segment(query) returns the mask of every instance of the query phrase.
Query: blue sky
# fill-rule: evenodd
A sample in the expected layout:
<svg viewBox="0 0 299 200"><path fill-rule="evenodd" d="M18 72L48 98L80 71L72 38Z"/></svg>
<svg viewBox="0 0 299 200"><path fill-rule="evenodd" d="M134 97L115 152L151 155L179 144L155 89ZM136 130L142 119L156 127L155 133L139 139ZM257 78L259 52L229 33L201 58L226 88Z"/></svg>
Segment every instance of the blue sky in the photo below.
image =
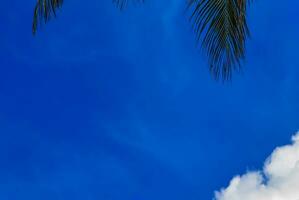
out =
<svg viewBox="0 0 299 200"><path fill-rule="evenodd" d="M132 6L120 13L109 0L105 1L89 0L82 3L78 0L66 1L57 18L42 28L34 38L31 34L32 11L35 1L1 1L0 17L0 199L61 200L69 199L108 200L212 199L216 190L227 185L234 175L261 168L265 159L276 146L286 144L299 127L299 89L298 78L299 72L297 55L299 42L298 10L299 2L287 1L283 4L279 1L257 1L250 7L249 20L252 36L248 43L246 63L242 74L235 74L231 83L222 84L211 79L204 57L195 46L194 37L184 11L185 2L177 0L165 1L149 0L142 6Z"/></svg>

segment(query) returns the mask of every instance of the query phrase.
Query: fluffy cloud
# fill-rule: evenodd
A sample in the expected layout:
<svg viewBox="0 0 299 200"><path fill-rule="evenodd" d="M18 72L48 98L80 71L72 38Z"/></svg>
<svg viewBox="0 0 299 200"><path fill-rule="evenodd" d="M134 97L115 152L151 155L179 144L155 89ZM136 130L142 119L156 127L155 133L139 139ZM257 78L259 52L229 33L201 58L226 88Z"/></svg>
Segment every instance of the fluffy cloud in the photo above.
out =
<svg viewBox="0 0 299 200"><path fill-rule="evenodd" d="M292 144L276 148L271 155L266 161L263 170L259 171L249 172L244 175L234 177L231 181L228 187L220 191L215 193L215 199L218 200L299 200L299 131L292 139Z"/></svg>

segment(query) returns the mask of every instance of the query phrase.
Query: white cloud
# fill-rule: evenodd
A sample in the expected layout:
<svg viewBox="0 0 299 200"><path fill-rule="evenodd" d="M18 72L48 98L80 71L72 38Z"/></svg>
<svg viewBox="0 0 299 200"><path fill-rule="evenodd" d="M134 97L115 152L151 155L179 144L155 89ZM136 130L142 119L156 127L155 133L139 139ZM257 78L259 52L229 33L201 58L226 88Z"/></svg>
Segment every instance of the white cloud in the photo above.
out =
<svg viewBox="0 0 299 200"><path fill-rule="evenodd" d="M257 171L249 172L244 175L234 177L231 181L228 187L223 189L215 193L215 199L218 200L299 200L299 131L292 139L292 144L276 148L271 155L266 161L264 167L263 171Z"/></svg>

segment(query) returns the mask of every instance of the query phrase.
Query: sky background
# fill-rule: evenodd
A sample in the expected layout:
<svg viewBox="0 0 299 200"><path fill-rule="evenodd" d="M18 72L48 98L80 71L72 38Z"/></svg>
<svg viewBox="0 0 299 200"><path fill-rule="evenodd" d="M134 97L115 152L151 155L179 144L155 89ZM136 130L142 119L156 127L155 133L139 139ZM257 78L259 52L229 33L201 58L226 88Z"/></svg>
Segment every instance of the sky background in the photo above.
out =
<svg viewBox="0 0 299 200"><path fill-rule="evenodd" d="M194 37L187 19L184 0L149 0L142 6L131 6L124 12L117 10L110 0L66 1L57 18L42 28L34 38L31 33L31 21L35 1L17 1L1 1L0 16L0 199L61 200L71 199L102 200L159 200L165 199L180 200L208 200L214 198L214 191L226 186L234 175L261 168L265 159L275 147L289 143L291 136L299 129L299 69L298 48L299 44L298 1L256 1L250 6L249 19L252 36L248 43L246 63L242 74L234 74L232 82L223 84L212 79L204 56L195 45Z"/></svg>

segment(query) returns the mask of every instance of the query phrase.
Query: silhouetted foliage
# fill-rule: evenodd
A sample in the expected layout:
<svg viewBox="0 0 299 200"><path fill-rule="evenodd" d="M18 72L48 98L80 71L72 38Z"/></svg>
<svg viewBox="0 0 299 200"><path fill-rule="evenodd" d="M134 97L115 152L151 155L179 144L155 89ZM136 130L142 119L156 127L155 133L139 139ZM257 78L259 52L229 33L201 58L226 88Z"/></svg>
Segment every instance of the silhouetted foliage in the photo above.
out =
<svg viewBox="0 0 299 200"><path fill-rule="evenodd" d="M242 62L245 58L245 46L246 40L249 36L249 31L246 18L247 7L251 0L188 0L188 7L191 11L190 20L191 22L198 41L200 41L202 49L206 52L211 72L216 79L221 78L224 80L230 79L233 71L240 71ZM32 31L35 34L40 23L47 23L51 17L56 16L56 10L62 6L64 0L38 0L35 7L34 12ZM141 3L145 1L143 0L111 0L118 8L122 9L126 7L129 2Z"/></svg>
<svg viewBox="0 0 299 200"><path fill-rule="evenodd" d="M245 59L245 45L246 39L249 35L249 30L247 24L246 18L247 0L190 0L188 6L193 9L190 19L192 21L194 30L198 38L201 42L202 47L207 54L210 66L210 70L214 77L218 79L220 75L225 80L230 79L233 70L240 70L241 61Z"/></svg>
<svg viewBox="0 0 299 200"><path fill-rule="evenodd" d="M63 2L63 0L38 0L35 7L34 12L32 30L33 34L35 34L40 23L43 21L46 23L47 23L49 19L53 16L56 16L56 10L62 6Z"/></svg>

